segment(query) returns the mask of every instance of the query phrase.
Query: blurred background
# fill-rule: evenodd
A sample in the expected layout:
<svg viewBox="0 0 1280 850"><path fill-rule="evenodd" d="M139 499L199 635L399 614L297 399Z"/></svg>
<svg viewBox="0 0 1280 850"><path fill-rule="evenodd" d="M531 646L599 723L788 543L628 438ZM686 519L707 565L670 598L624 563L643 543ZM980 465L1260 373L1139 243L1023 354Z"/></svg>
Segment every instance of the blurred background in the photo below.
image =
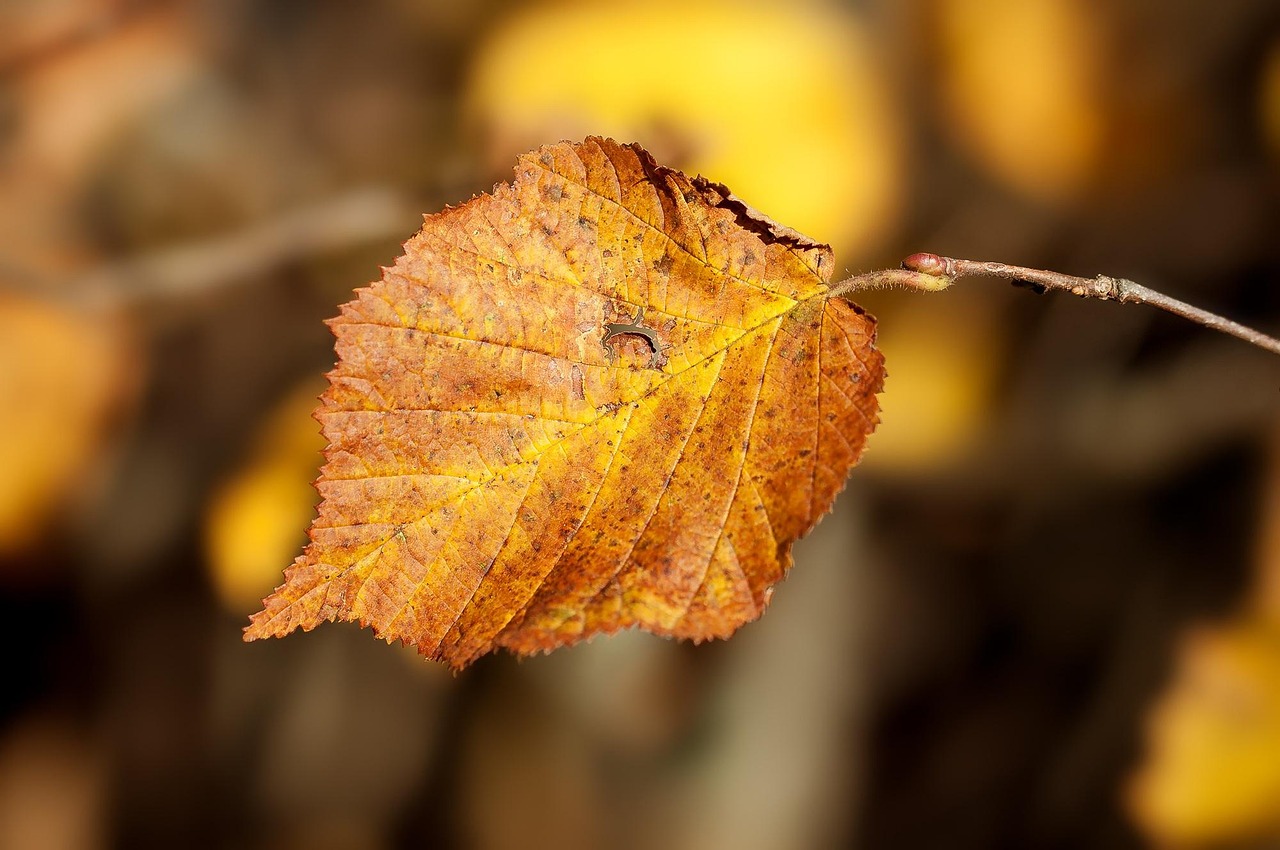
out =
<svg viewBox="0 0 1280 850"><path fill-rule="evenodd" d="M323 319L392 260L428 213L507 180L518 151L593 132L641 142L662 162L708 175L775 219L832 244L845 271L892 266L913 250L1130 278L1275 333L1280 329L1280 6L1272 0L972 0L503 2L499 0L183 0L0 0L0 593L5 685L0 690L0 848L455 848L1259 848L1280 846L1280 358L1150 309L1034 295L994 281L969 281L942 295L879 293L864 302L878 316L890 374L882 426L831 517L804 543L767 616L726 642L694 647L631 633L523 662L494 655L458 676L348 625L245 646L239 632L305 540L321 443L309 414L334 355Z"/></svg>

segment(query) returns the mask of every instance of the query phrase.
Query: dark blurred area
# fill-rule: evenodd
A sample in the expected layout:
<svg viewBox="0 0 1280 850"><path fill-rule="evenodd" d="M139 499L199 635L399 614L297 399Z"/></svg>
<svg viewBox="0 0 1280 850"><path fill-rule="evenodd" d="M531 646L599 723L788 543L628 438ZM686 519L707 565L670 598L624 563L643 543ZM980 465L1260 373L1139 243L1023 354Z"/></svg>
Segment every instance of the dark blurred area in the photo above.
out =
<svg viewBox="0 0 1280 850"><path fill-rule="evenodd" d="M694 647L631 633L529 660L492 655L458 676L348 625L245 646L239 632L305 540L321 443L309 413L334 354L323 319L393 259L427 213L507 180L517 152L593 132L641 142L661 161L723 182L765 214L831 244L849 272L894 265L913 250L1128 278L1273 333L1280 330L1280 9L1273 1L1062 0L459 2L0 0L0 579L6 683L0 694L0 848L923 848L1259 848L1280 846L1280 359L1155 310L1032 294L994 281L971 280L942 295L874 294L889 371L883 423L831 516L803 544L767 615L728 641Z"/></svg>

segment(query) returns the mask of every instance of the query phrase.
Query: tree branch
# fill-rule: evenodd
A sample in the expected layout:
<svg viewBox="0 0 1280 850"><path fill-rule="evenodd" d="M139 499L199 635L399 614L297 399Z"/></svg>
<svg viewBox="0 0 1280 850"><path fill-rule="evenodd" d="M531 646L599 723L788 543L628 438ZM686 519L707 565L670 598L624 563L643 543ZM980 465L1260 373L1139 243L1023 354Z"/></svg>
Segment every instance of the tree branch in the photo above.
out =
<svg viewBox="0 0 1280 850"><path fill-rule="evenodd" d="M0 291L11 290L89 310L140 309L162 302L178 302L202 297L286 264L328 252L337 253L378 240L406 238L422 220L411 199L382 186L361 186L305 207L288 210L228 233L157 250L144 255L107 264L66 280L52 280L0 257Z"/></svg>
<svg viewBox="0 0 1280 850"><path fill-rule="evenodd" d="M1092 279L994 262L983 262L945 257L929 253L915 253L905 259L901 269L870 272L843 280L831 286L831 294L838 295L859 290L898 287L927 291L941 291L962 277L988 276L1029 283L1039 291L1063 291L1082 297L1151 305L1183 317L1203 326L1235 336L1272 353L1280 354L1280 340L1238 323L1188 304L1126 279L1100 275Z"/></svg>

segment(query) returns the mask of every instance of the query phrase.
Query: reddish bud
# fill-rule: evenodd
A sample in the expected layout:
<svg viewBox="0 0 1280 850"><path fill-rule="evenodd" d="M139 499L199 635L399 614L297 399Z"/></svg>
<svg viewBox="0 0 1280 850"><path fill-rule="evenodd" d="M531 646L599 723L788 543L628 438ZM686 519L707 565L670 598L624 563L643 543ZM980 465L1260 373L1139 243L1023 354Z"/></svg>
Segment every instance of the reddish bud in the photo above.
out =
<svg viewBox="0 0 1280 850"><path fill-rule="evenodd" d="M948 277L947 261L938 255L931 253L914 253L903 260L902 265L904 269L936 277Z"/></svg>

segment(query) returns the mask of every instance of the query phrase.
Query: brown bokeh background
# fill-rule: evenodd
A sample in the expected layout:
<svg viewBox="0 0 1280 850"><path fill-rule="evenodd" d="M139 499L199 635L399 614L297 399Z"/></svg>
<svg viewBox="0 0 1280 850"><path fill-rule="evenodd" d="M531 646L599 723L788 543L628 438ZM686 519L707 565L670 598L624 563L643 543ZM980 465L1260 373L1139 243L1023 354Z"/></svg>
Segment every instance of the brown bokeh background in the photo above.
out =
<svg viewBox="0 0 1280 850"><path fill-rule="evenodd" d="M532 660L490 656L458 677L348 625L245 646L239 630L305 540L320 442L308 413L333 354L323 319L395 257L421 216L505 180L519 151L592 132L641 142L662 161L721 181L768 215L832 244L847 271L889 266L916 250L1131 278L1272 332L1280 330L1280 7L1271 1L979 0L505 2L289 0L3 0L0 4L0 593L5 664L0 700L0 847L452 848L1263 848L1280 844L1280 359L1153 310L1034 295L993 281L970 281L944 294L875 293L865 304L878 315L890 373L883 424L832 515L804 542L766 617L724 642L695 647L630 633Z"/></svg>

